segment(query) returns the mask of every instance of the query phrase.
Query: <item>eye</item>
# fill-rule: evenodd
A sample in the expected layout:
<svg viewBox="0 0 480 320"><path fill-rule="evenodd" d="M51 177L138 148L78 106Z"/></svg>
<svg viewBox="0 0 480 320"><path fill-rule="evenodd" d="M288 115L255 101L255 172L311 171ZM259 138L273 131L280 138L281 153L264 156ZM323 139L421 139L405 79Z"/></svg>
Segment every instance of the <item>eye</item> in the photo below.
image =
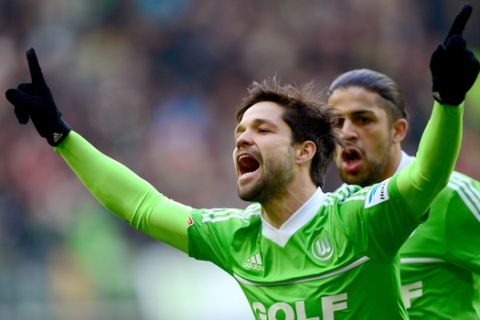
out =
<svg viewBox="0 0 480 320"><path fill-rule="evenodd" d="M355 119L355 120L358 124L362 125L366 125L372 122L372 119L368 117L364 116L360 116Z"/></svg>
<svg viewBox="0 0 480 320"><path fill-rule="evenodd" d="M273 132L269 129L264 127L259 127L258 130L259 133L268 133Z"/></svg>
<svg viewBox="0 0 480 320"><path fill-rule="evenodd" d="M345 121L345 119L340 117L338 117L336 122L335 125L337 129L341 129L342 128Z"/></svg>

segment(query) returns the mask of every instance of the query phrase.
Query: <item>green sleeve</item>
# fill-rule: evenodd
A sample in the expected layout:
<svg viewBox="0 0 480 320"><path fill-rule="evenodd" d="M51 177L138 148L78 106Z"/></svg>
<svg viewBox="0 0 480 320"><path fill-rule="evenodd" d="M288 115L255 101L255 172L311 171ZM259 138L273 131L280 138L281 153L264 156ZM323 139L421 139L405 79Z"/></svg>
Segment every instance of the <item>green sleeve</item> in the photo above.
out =
<svg viewBox="0 0 480 320"><path fill-rule="evenodd" d="M127 221L131 226L148 235L187 253L187 224L192 208L169 199L157 191L154 187L123 165L103 154L75 132L71 131L63 142L55 149L79 178L85 186L103 206L122 219Z"/></svg>
<svg viewBox="0 0 480 320"><path fill-rule="evenodd" d="M462 133L462 127L463 103L458 106L441 105L435 101L433 108L432 114L422 136L416 158L412 164L400 172L397 181L397 187L400 194L407 202L410 208L415 210L420 217L425 213L436 196L447 184L450 176L453 171L460 149Z"/></svg>

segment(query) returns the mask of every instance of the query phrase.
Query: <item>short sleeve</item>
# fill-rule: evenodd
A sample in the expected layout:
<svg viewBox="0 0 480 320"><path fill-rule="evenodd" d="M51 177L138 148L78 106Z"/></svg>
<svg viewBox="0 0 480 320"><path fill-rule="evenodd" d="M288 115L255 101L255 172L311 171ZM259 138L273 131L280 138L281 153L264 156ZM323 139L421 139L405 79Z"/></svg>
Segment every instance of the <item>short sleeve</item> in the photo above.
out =
<svg viewBox="0 0 480 320"><path fill-rule="evenodd" d="M349 235L358 243L362 243L365 251L371 258L386 259L390 259L394 257L403 243L420 222L418 213L413 211L399 193L395 182L396 175L372 186L362 189L364 196L359 198L360 193L354 194L352 198L356 198L360 200L355 201L355 206L349 205L348 198L342 209L342 215L347 217L346 222Z"/></svg>
<svg viewBox="0 0 480 320"><path fill-rule="evenodd" d="M198 260L211 261L222 269L231 274L232 272L232 242L236 234L240 233L242 229L248 226L251 222L244 210L236 209L201 209L193 211L189 220L188 235L188 255Z"/></svg>

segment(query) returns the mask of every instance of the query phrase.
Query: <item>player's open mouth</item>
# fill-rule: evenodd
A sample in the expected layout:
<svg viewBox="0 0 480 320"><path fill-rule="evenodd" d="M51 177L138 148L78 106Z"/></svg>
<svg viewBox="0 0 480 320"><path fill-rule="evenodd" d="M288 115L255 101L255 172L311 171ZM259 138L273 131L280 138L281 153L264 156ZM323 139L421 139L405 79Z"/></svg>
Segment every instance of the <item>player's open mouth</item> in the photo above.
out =
<svg viewBox="0 0 480 320"><path fill-rule="evenodd" d="M245 178L252 176L253 176L259 171L260 165L259 161L253 156L253 155L244 153L237 156L237 160L238 172L240 177Z"/></svg>
<svg viewBox="0 0 480 320"><path fill-rule="evenodd" d="M343 170L350 174L354 174L358 172L360 169L362 162L362 157L361 152L358 148L354 147L346 147L341 153L341 158L343 162L342 165Z"/></svg>

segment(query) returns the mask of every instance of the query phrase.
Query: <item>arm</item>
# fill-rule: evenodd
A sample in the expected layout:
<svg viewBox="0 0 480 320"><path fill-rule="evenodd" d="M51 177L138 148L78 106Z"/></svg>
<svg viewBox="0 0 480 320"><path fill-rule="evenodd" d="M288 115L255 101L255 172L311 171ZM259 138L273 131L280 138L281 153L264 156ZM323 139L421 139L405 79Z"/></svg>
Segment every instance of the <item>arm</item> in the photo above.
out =
<svg viewBox="0 0 480 320"><path fill-rule="evenodd" d="M415 161L408 167L404 170L400 171L397 181L397 187L403 198L407 201L410 208L422 214L427 210L430 204L439 192L447 185L449 177L453 170L459 153L461 143L462 127L463 103L456 107L441 105L435 101L432 113L421 139Z"/></svg>
<svg viewBox="0 0 480 320"><path fill-rule="evenodd" d="M453 170L459 152L462 132L462 126L461 122L463 110L463 103L466 94L477 78L480 67L479 62L467 46L466 42L462 36L463 30L473 10L470 5L464 5L457 15L445 40L432 54L430 65L432 76L432 93L436 101L434 105L432 114L422 137L416 159L412 165L399 174L397 181L398 190L411 208L417 209L421 213L426 211L430 203L440 191L447 185L449 176Z"/></svg>
<svg viewBox="0 0 480 320"><path fill-rule="evenodd" d="M126 220L134 227L187 253L187 223L191 208L169 200L158 192L149 184L124 166L102 154L77 134L71 130L70 126L63 120L61 112L57 108L50 90L45 81L34 50L27 50L27 59L32 82L21 84L15 89L7 89L6 98L15 106L15 114L20 124L25 124L31 119L39 134L47 140L64 159L98 201L122 219Z"/></svg>
<svg viewBox="0 0 480 320"><path fill-rule="evenodd" d="M157 239L187 253L187 222L192 208L170 200L160 193L152 186L123 165L101 153L74 131L71 131L62 143L55 148L72 170L79 178L85 186L103 206L122 219L127 221L131 226Z"/></svg>

